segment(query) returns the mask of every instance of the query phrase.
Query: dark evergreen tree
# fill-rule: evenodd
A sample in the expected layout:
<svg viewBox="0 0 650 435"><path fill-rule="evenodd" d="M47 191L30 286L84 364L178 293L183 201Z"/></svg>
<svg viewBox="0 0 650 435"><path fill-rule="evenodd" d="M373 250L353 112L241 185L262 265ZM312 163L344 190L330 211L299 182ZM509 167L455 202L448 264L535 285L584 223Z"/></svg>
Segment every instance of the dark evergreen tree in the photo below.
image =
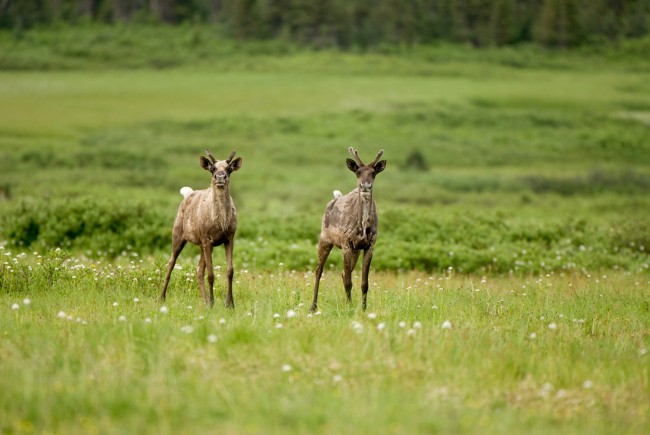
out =
<svg viewBox="0 0 650 435"><path fill-rule="evenodd" d="M554 47L568 47L581 42L582 36L582 29L578 17L579 8L576 0L544 0L538 18L536 25L536 39L542 44Z"/></svg>
<svg viewBox="0 0 650 435"><path fill-rule="evenodd" d="M524 41L535 41L549 47L566 47L607 39L612 40L624 37L641 37L650 33L650 0L0 0L0 27L21 29L36 25L65 22L74 24L81 20L114 23L140 23L144 20L168 24L188 22L210 23L221 28L223 34L238 39L260 39L281 38L317 47L369 47L384 44L408 44L447 40L479 46L512 44Z"/></svg>
<svg viewBox="0 0 650 435"><path fill-rule="evenodd" d="M493 3L490 19L489 31L490 37L490 43L498 45L503 45L513 41L513 33L515 17L515 0L495 0Z"/></svg>

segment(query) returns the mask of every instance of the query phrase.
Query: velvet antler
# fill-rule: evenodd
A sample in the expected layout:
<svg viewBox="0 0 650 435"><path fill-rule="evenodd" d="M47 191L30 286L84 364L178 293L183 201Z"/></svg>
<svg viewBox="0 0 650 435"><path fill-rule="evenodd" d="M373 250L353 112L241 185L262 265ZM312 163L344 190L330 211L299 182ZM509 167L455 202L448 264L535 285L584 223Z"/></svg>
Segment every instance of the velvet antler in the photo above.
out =
<svg viewBox="0 0 650 435"><path fill-rule="evenodd" d="M378 153L374 160L367 166L369 166L373 167L379 160L382 155L383 155L384 151L382 148Z"/></svg>
<svg viewBox="0 0 650 435"><path fill-rule="evenodd" d="M348 150L352 156L356 159L357 163L361 166L365 166L364 165L362 161L359 156L358 151L352 147L349 147Z"/></svg>
<svg viewBox="0 0 650 435"><path fill-rule="evenodd" d="M212 164L214 164L216 161L215 157L214 157L210 151L206 148L206 154Z"/></svg>

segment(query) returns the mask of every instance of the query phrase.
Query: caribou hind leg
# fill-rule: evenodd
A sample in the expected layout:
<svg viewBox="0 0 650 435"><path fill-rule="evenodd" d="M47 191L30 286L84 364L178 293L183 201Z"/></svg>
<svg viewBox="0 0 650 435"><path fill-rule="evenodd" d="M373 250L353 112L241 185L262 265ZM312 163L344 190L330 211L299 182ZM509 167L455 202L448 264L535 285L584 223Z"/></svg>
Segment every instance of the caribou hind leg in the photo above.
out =
<svg viewBox="0 0 650 435"><path fill-rule="evenodd" d="M332 249L333 245L319 240L318 249L318 265L316 269L315 276L314 296L311 308L311 312L315 312L317 309L317 303L319 287L319 283L322 275L324 265Z"/></svg>
<svg viewBox="0 0 650 435"><path fill-rule="evenodd" d="M166 294L170 278L177 259L187 242L186 240L182 239L173 240L172 247L172 254L170 260L169 260L163 288L159 298L160 302L164 302L166 298Z"/></svg>

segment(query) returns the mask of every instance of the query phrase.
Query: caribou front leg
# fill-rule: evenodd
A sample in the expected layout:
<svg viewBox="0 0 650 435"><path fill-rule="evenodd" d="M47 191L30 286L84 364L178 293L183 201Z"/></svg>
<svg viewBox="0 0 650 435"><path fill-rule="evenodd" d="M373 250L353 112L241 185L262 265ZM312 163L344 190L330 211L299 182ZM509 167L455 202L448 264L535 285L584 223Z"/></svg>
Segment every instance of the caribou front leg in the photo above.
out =
<svg viewBox="0 0 650 435"><path fill-rule="evenodd" d="M200 292L204 302L208 303L207 302L205 291L204 275L205 271L205 253L202 248L199 262L196 273L198 283Z"/></svg>
<svg viewBox="0 0 650 435"><path fill-rule="evenodd" d="M351 279L352 272L358 260L360 252L351 248L343 248L342 256L343 255L344 270L342 275L344 288L346 293L346 301L348 304L352 302L351 301L352 277Z"/></svg>
<svg viewBox="0 0 650 435"><path fill-rule="evenodd" d="M365 310L367 305L367 296L369 284L368 279L370 267L373 255L373 245L370 248L364 251L363 261L362 266L362 280L361 284L362 296L362 309Z"/></svg>
<svg viewBox="0 0 650 435"><path fill-rule="evenodd" d="M204 299L206 304L210 307L214 307L214 271L212 257L213 245L209 242L203 244L202 249L202 257L204 261L205 267L207 269L208 277L209 293L204 293Z"/></svg>
<svg viewBox="0 0 650 435"><path fill-rule="evenodd" d="M318 265L315 274L315 280L313 300L311 308L312 313L317 310L317 303L318 297L319 285L323 270L324 265L334 245L319 240L318 247Z"/></svg>

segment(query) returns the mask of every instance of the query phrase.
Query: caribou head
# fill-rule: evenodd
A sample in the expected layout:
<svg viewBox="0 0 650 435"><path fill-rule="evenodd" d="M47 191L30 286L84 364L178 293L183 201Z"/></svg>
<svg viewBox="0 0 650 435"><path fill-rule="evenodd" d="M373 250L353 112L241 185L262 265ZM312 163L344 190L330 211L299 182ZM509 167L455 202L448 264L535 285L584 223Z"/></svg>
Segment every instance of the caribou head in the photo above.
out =
<svg viewBox="0 0 650 435"><path fill-rule="evenodd" d="M379 161L379 159L383 154L384 150L380 150L373 161L368 164L364 164L360 158L357 150L352 147L349 147L349 152L355 159L355 160L348 158L346 160L347 167L357 176L357 181L359 192L363 195L371 195L373 186L376 175L384 170L386 166L386 160Z"/></svg>
<svg viewBox="0 0 650 435"><path fill-rule="evenodd" d="M207 148L206 153L207 157L201 156L200 161L201 167L211 172L212 176L212 184L220 189L226 187L229 183L230 174L235 171L241 168L242 162L241 156L234 159L236 151L233 151L226 160L217 160Z"/></svg>

